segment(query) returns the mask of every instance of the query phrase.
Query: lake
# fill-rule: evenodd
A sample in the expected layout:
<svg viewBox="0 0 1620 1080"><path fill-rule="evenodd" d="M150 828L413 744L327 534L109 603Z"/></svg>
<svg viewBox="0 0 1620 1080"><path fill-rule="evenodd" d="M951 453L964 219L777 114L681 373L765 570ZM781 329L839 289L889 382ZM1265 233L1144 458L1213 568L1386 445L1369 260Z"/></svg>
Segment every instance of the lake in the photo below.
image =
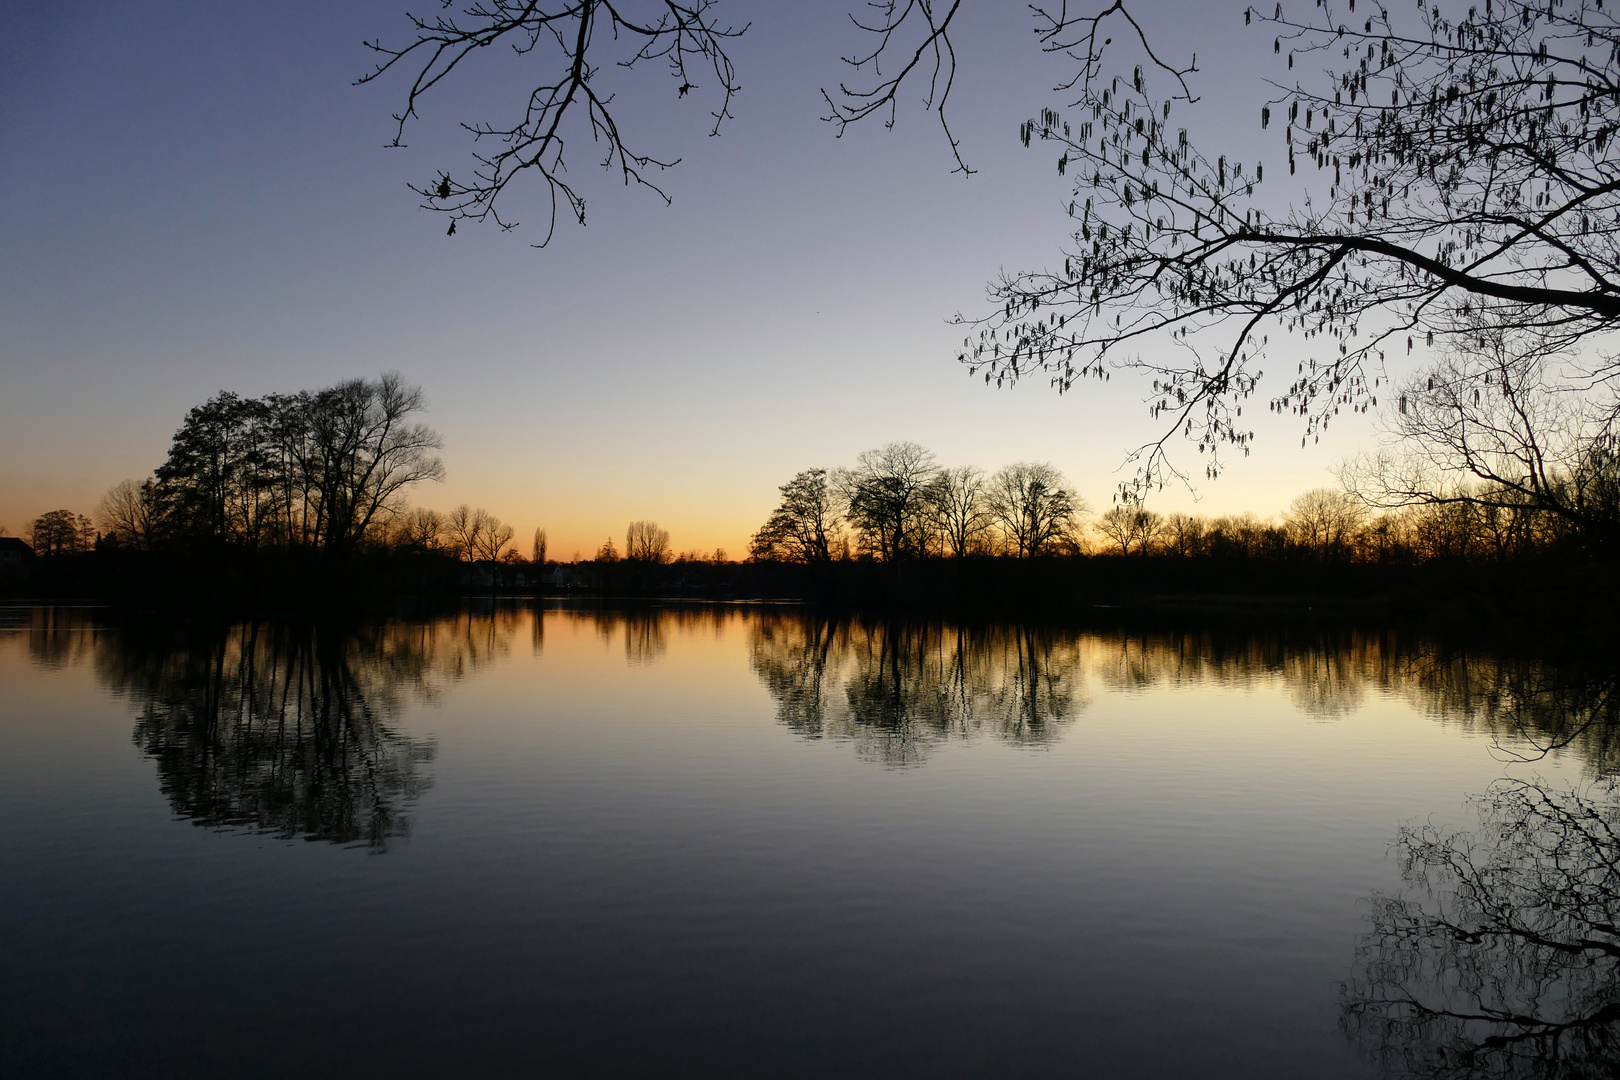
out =
<svg viewBox="0 0 1620 1080"><path fill-rule="evenodd" d="M478 605L443 617L319 625L266 622L210 627L118 620L90 608L0 608L0 1074L15 1076L599 1075L1289 1077L1607 1075L1620 1054L1620 846L1614 842L1614 672L1560 670L1387 631L1182 625L1152 629L832 620L793 606L701 605L624 609Z"/></svg>

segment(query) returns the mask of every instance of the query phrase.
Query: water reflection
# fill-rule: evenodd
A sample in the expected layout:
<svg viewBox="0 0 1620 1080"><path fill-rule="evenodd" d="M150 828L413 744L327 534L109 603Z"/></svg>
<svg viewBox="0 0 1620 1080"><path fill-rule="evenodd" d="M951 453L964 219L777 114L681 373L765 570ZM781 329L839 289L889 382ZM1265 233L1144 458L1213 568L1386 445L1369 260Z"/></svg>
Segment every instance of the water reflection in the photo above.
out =
<svg viewBox="0 0 1620 1080"><path fill-rule="evenodd" d="M862 757L892 765L913 765L925 760L931 748L950 738L989 734L1021 745L1044 746L1086 703L1078 694L1082 664L1080 638L1037 629L1001 627L969 628L932 624L910 625L833 622L810 616L758 619L751 630L750 651L754 669L777 702L778 720L804 737L849 739Z"/></svg>
<svg viewBox="0 0 1620 1080"><path fill-rule="evenodd" d="M24 632L30 658L34 665L49 670L60 670L74 665L89 657L94 647L95 608L60 606L0 608L0 630Z"/></svg>
<svg viewBox="0 0 1620 1080"><path fill-rule="evenodd" d="M1097 634L1096 670L1109 689L1143 691L1163 686L1189 687L1211 684L1248 691L1280 679L1298 708L1315 717L1329 718L1347 715L1362 704L1369 690L1388 689L1399 681L1409 648L1396 633L1369 633L1352 629L1304 631L1295 629L1258 632L1227 629Z"/></svg>
<svg viewBox="0 0 1620 1080"><path fill-rule="evenodd" d="M890 766L918 765L950 740L989 738L1032 749L1052 745L1100 692L1137 693L1166 687L1283 688L1304 714L1324 721L1346 716L1379 695L1403 697L1443 721L1489 732L1503 756L1519 759L1573 752L1600 777L1620 772L1620 722L1613 665L1589 670L1525 658L1453 649L1393 631L1366 632L1350 628L1086 630L1053 626L832 619L799 609L716 605L542 610L490 603L438 618L344 627L254 623L202 633L96 628L86 609L11 609L0 629L25 630L34 663L53 668L93 659L106 683L132 699L140 712L135 741L158 764L161 784L178 813L206 825L380 846L409 829L409 807L429 783L433 746L400 735L393 727L403 696L430 699L471 671L503 661L523 635L536 655L544 650L546 627L576 626L640 669L668 662L672 643L741 633L752 670L773 697L777 721L799 736L848 740L862 758Z"/></svg>
<svg viewBox="0 0 1620 1080"><path fill-rule="evenodd" d="M103 683L134 702L138 710L133 742L157 764L159 784L176 814L206 827L381 848L410 832L412 806L433 781L426 768L436 755L433 741L410 738L391 727L404 695L431 699L450 683L507 653L516 625L516 614L495 612L426 622L363 627L251 623L190 633L126 630L97 637L96 664Z"/></svg>
<svg viewBox="0 0 1620 1080"><path fill-rule="evenodd" d="M1414 656L1406 666L1405 680L1416 702L1440 719L1484 730L1494 736L1503 757L1527 762L1573 749L1599 776L1620 772L1620 670L1613 657L1600 657L1596 663L1569 661L1555 665L1538 658L1468 655L1430 648Z"/></svg>
<svg viewBox="0 0 1620 1080"><path fill-rule="evenodd" d="M1357 946L1355 974L1345 987L1345 1026L1389 1071L1420 1077L1612 1077L1620 1054L1620 803L1614 783L1579 792L1526 781L1502 781L1478 800L1480 827L1466 832L1423 826L1401 830L1396 843L1408 889L1399 895L1373 897L1369 931Z"/></svg>

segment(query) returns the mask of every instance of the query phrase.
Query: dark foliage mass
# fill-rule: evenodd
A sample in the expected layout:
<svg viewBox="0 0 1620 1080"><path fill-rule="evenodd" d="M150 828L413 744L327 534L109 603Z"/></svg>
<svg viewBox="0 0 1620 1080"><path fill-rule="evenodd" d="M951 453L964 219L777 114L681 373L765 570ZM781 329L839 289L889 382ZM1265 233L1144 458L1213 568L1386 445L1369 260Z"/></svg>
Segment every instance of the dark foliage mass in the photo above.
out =
<svg viewBox="0 0 1620 1080"><path fill-rule="evenodd" d="M781 501L750 543L752 558L813 564L857 558L894 562L940 555L954 556L1002 554L1023 558L1080 551L1078 528L1086 505L1057 470L1047 463L1017 463L986 477L978 468L941 468L932 452L912 442L895 442L859 455L854 469L806 469L781 487Z"/></svg>
<svg viewBox="0 0 1620 1080"><path fill-rule="evenodd" d="M409 807L431 782L421 769L434 755L432 744L413 742L388 728L391 687L370 685L393 664L412 659L378 647L393 644L311 629L251 624L169 651L129 643L107 646L100 656L105 680L140 707L133 737L138 748L157 763L160 785L176 814L205 827L263 832L285 837L381 847L409 831Z"/></svg>
<svg viewBox="0 0 1620 1080"><path fill-rule="evenodd" d="M156 764L160 786L177 815L207 828L382 848L410 831L412 807L433 782L427 769L436 755L435 745L395 731L395 718L407 698L430 699L448 685L507 651L513 619L499 612L484 616L369 625L299 624L259 621L224 627L124 627L94 638L95 660L102 683L137 709L133 741Z"/></svg>
<svg viewBox="0 0 1620 1080"><path fill-rule="evenodd" d="M175 435L167 458L149 482L119 486L109 495L105 509L109 533L142 550L164 542L208 546L306 548L339 557L351 555L372 532L392 518L410 485L443 476L438 435L411 418L425 406L422 393L391 372L374 381L351 380L320 391L247 399L226 391L191 410Z"/></svg>

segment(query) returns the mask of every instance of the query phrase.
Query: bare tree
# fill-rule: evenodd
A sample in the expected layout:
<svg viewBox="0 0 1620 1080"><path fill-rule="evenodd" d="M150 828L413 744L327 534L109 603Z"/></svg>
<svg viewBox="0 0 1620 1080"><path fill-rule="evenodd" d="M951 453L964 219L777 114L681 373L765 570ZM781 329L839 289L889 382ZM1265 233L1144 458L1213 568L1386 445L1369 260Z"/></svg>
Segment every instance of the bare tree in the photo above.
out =
<svg viewBox="0 0 1620 1080"><path fill-rule="evenodd" d="M98 507L96 515L103 532L117 544L141 551L151 551L161 527L163 506L157 486L153 480L139 481L128 479L117 484L106 493Z"/></svg>
<svg viewBox="0 0 1620 1080"><path fill-rule="evenodd" d="M1341 479L1369 505L1390 508L1413 505L1468 504L1492 527L1508 519L1543 514L1599 545L1620 536L1620 402L1568 389L1568 378L1553 371L1568 359L1545 352L1535 339L1484 330L1464 346L1450 350L1444 361L1403 383L1390 422L1393 443L1374 455L1360 455L1341 469Z"/></svg>
<svg viewBox="0 0 1620 1080"><path fill-rule="evenodd" d="M1285 533L1250 514L1218 517L1210 523L1205 535L1205 545L1210 554L1223 557L1236 557L1245 558L1280 554L1287 538Z"/></svg>
<svg viewBox="0 0 1620 1080"><path fill-rule="evenodd" d="M625 558L634 561L660 564L669 561L671 554L669 530L661 528L654 521L634 521L627 526Z"/></svg>
<svg viewBox="0 0 1620 1080"><path fill-rule="evenodd" d="M447 518L436 511L423 508L415 508L395 518L395 542L404 547L425 552L437 551L443 548L448 527Z"/></svg>
<svg viewBox="0 0 1620 1080"><path fill-rule="evenodd" d="M1165 541L1166 550L1175 555L1183 557L1198 555L1203 553L1206 528L1205 522L1196 516L1178 512L1167 515L1161 531Z"/></svg>
<svg viewBox="0 0 1620 1080"><path fill-rule="evenodd" d="M531 561L538 566L543 566L547 560L547 533L543 527L537 527L533 535L532 554Z"/></svg>
<svg viewBox="0 0 1620 1080"><path fill-rule="evenodd" d="M485 536L498 522L483 508L472 509L466 504L461 504L450 511L445 520L444 529L451 549L458 559L465 561L476 561L485 547Z"/></svg>
<svg viewBox="0 0 1620 1080"><path fill-rule="evenodd" d="M442 439L427 426L410 422L410 417L426 407L422 389L406 384L398 372L388 372L375 381L355 379L306 397L310 439L319 468L318 496L325 529L322 547L340 553L354 549L378 515L392 513L398 499L408 487L422 481L443 479L443 464L435 452L442 447Z"/></svg>
<svg viewBox="0 0 1620 1080"><path fill-rule="evenodd" d="M941 470L928 491L928 506L935 532L939 535L947 555L960 558L976 553L984 547L987 535L994 522L994 516L989 506L987 487L983 471L971 465Z"/></svg>
<svg viewBox="0 0 1620 1080"><path fill-rule="evenodd" d="M939 469L932 452L912 442L894 442L859 455L855 470L840 471L836 479L847 508L847 516L858 532L863 545L874 556L889 561L926 554L930 537L929 492Z"/></svg>
<svg viewBox="0 0 1620 1080"><path fill-rule="evenodd" d="M1285 527L1293 543L1310 552L1320 560L1345 556L1366 517L1365 508L1355 497L1346 492L1327 489L1315 489L1299 496L1293 501L1285 518Z"/></svg>
<svg viewBox="0 0 1620 1080"><path fill-rule="evenodd" d="M1126 500L1111 508L1098 519L1095 528L1110 542L1119 548L1120 554L1129 555L1133 553L1146 554L1162 528L1163 519L1158 513L1148 510L1137 502Z"/></svg>
<svg viewBox="0 0 1620 1080"><path fill-rule="evenodd" d="M1069 488L1060 472L1047 463L1019 463L1004 467L991 477L986 486L985 502L991 518L1002 532L1009 552L1019 557L1032 557L1047 552L1058 542L1070 536L1079 516L1087 510L1084 501Z"/></svg>
<svg viewBox="0 0 1620 1080"><path fill-rule="evenodd" d="M750 552L753 558L768 560L776 559L806 563L823 563L830 560L837 542L840 519L838 494L829 483L827 469L813 468L799 473L780 488L781 500L766 522L751 539Z"/></svg>
<svg viewBox="0 0 1620 1080"><path fill-rule="evenodd" d="M507 553L507 546L514 534L514 527L504 523L494 516L487 516L485 527L477 535L474 553L477 561L500 562Z"/></svg>

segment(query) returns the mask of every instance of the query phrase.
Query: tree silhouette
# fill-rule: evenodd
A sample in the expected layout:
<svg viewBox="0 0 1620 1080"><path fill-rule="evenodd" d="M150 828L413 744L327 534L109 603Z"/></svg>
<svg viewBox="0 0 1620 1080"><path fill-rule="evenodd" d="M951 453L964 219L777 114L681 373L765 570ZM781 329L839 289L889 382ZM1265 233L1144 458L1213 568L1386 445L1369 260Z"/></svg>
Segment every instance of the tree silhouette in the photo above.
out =
<svg viewBox="0 0 1620 1080"><path fill-rule="evenodd" d="M1133 553L1146 554L1150 545L1158 536L1163 526L1163 518L1158 513L1148 510L1137 502L1127 499L1102 514L1096 524L1096 529L1124 555Z"/></svg>
<svg viewBox="0 0 1620 1080"><path fill-rule="evenodd" d="M651 521L635 521L628 524L626 536L625 558L634 561L659 564L669 561L671 555L669 532Z"/></svg>
<svg viewBox="0 0 1620 1080"><path fill-rule="evenodd" d="M1072 532L1078 518L1086 509L1084 501L1069 488L1061 473L1048 463L1019 463L1004 467L992 476L986 486L986 504L994 521L1003 533L1008 552L1019 557L1031 557L1048 552L1060 542L1072 539Z"/></svg>
<svg viewBox="0 0 1620 1080"><path fill-rule="evenodd" d="M836 478L846 506L846 517L855 528L863 546L873 556L889 561L926 554L930 537L930 491L940 471L932 452L912 442L893 442L858 455L856 469L840 471Z"/></svg>
<svg viewBox="0 0 1620 1080"><path fill-rule="evenodd" d="M837 493L829 483L827 470L816 468L800 472L780 488L781 501L766 522L751 539L750 552L755 559L776 559L805 563L825 563L832 558L834 545L838 542L840 517Z"/></svg>
<svg viewBox="0 0 1620 1080"><path fill-rule="evenodd" d="M928 504L934 530L939 536L945 553L958 559L985 549L987 537L994 522L994 512L990 505L986 481L982 470L972 466L942 469L931 486L928 495Z"/></svg>
<svg viewBox="0 0 1620 1080"><path fill-rule="evenodd" d="M29 531L32 546L37 555L49 557L79 552L88 550L94 539L93 524L90 519L64 509L60 509L43 514L31 524Z"/></svg>
<svg viewBox="0 0 1620 1080"><path fill-rule="evenodd" d="M405 491L414 484L443 477L439 435L411 418L426 406L421 389L407 385L397 373L386 373L376 380L353 379L319 391L245 399L227 391L192 409L173 438L166 461L156 470L154 504L162 508L164 536L192 544L240 546L251 549L267 544L315 548L337 558L346 558L400 509Z"/></svg>

